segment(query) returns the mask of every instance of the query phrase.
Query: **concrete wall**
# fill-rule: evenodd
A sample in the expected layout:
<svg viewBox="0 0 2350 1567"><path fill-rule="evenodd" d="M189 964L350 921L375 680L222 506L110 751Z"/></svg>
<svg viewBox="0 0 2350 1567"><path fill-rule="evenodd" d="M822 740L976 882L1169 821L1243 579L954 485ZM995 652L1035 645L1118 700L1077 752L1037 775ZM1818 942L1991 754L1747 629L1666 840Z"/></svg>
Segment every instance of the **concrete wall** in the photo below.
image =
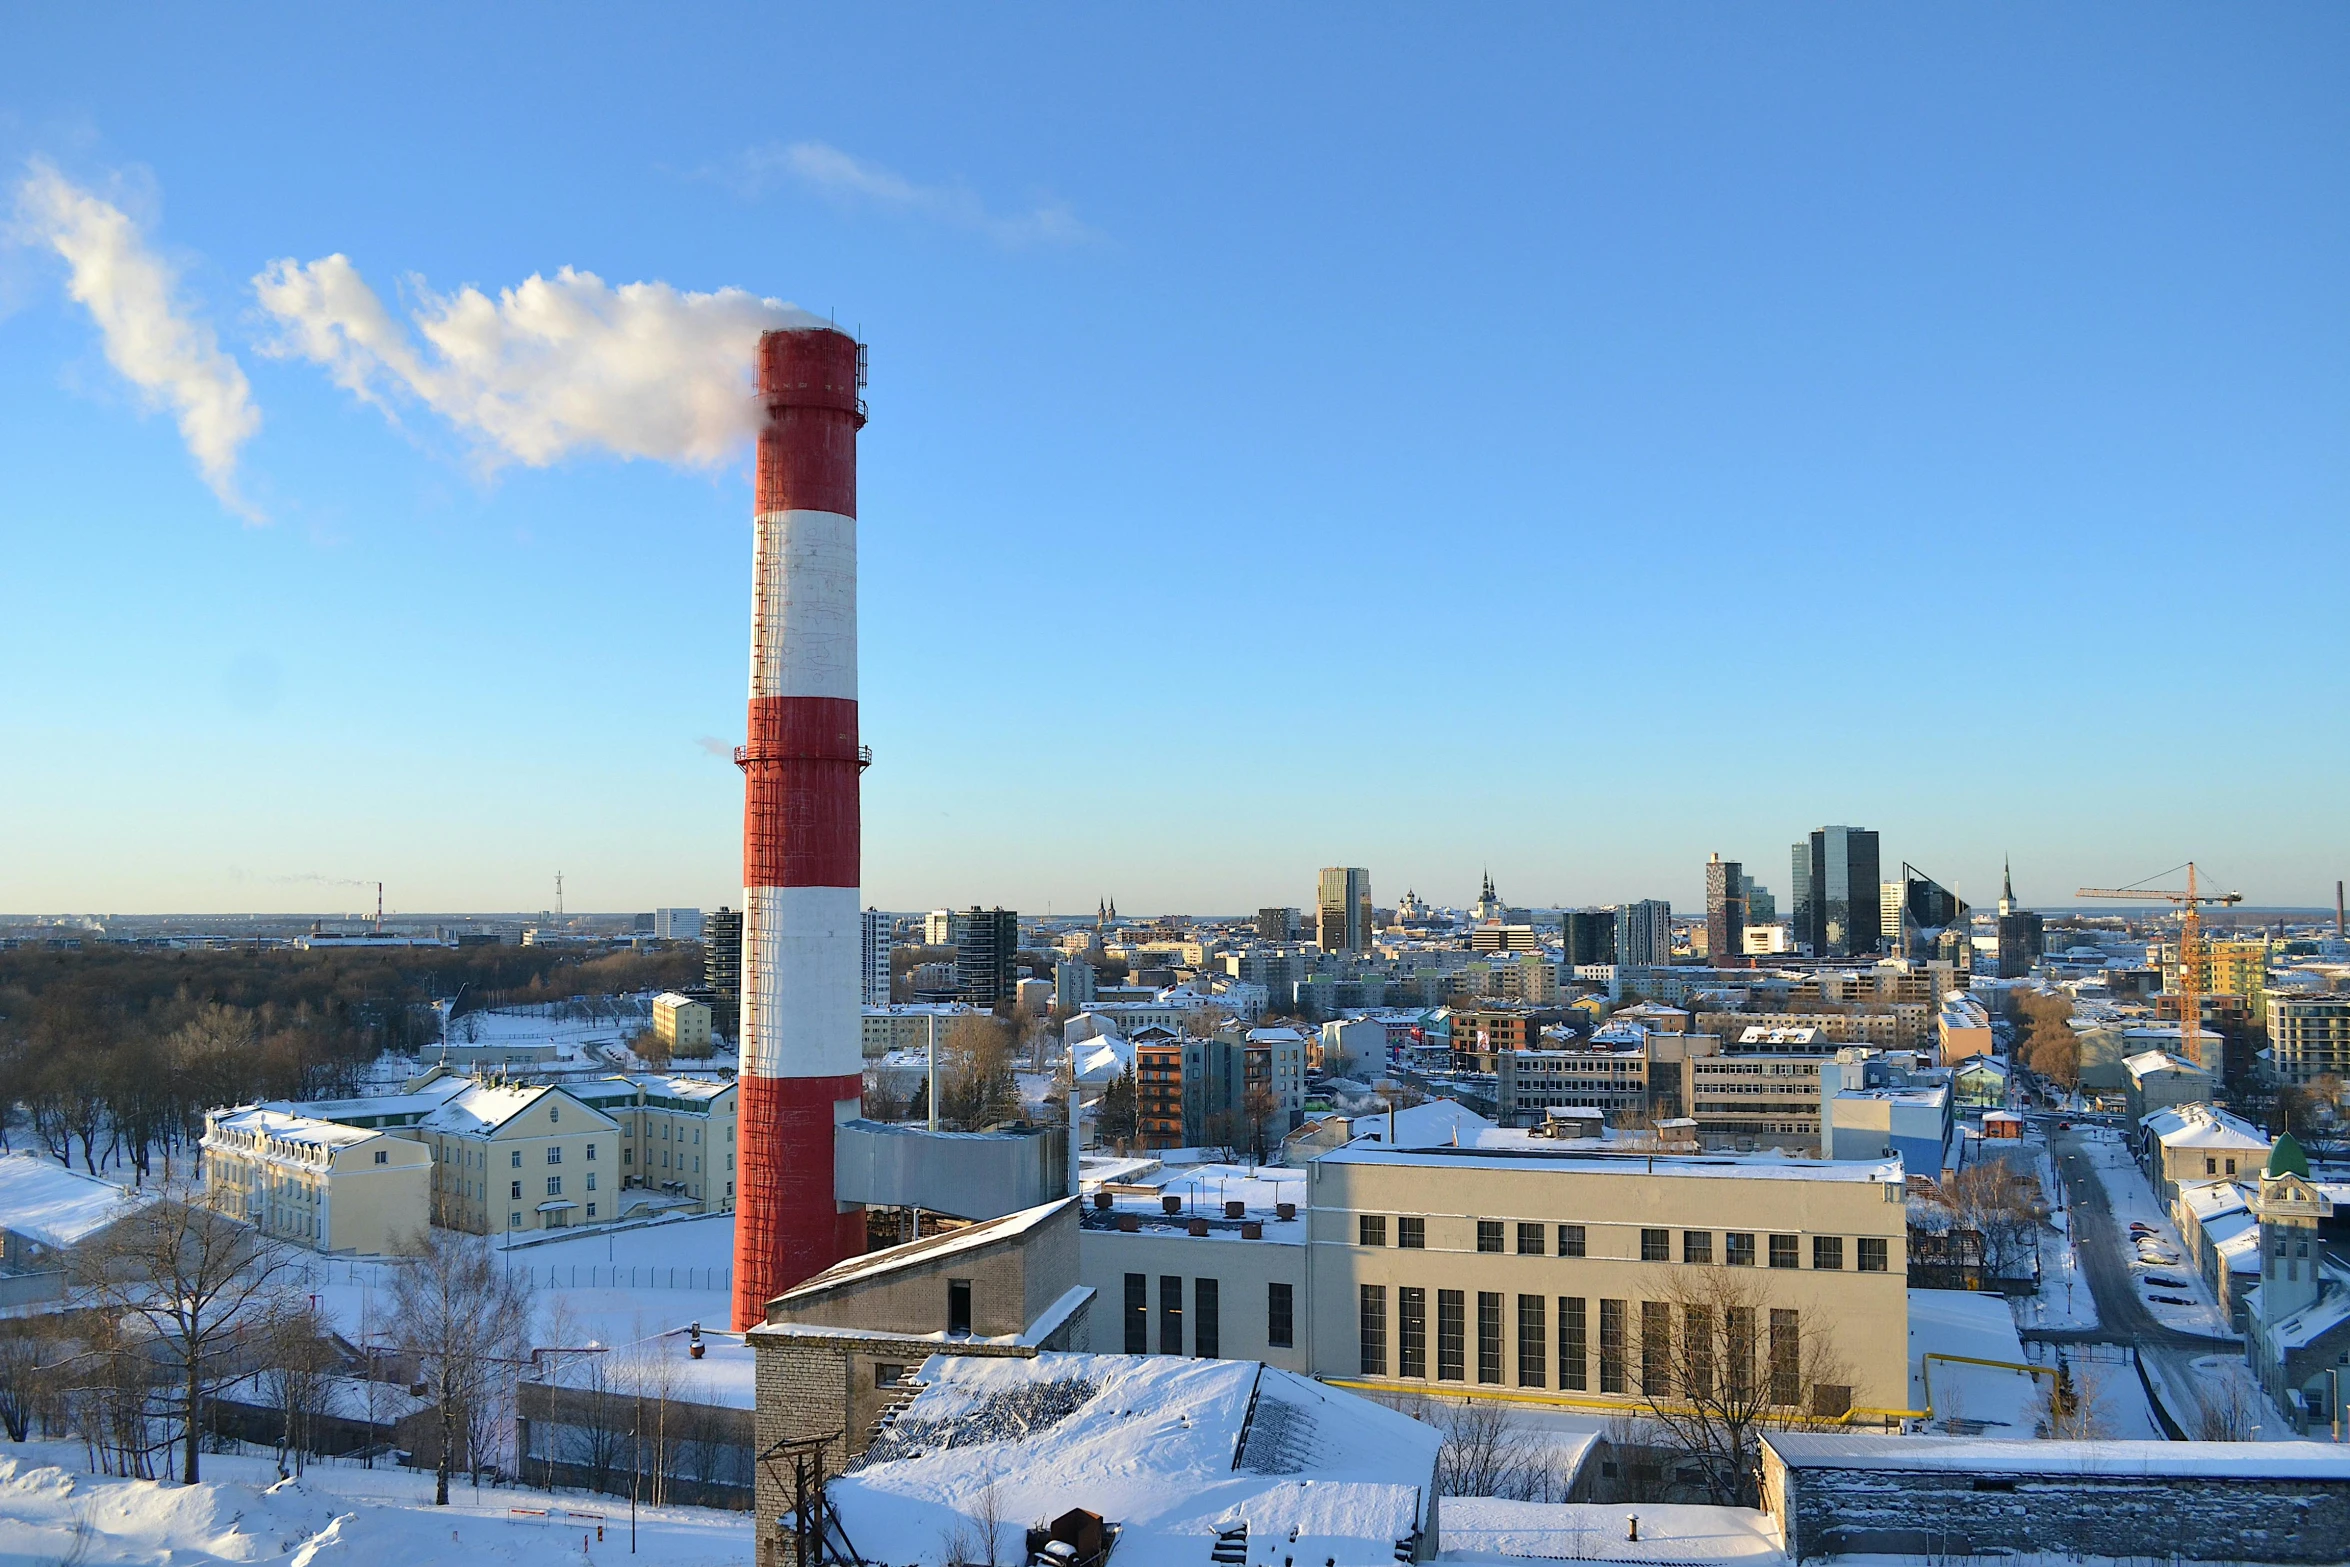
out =
<svg viewBox="0 0 2350 1567"><path fill-rule="evenodd" d="M984 1220L1010 1214L1068 1194L1067 1127L1049 1126L1027 1133L933 1133L916 1124L857 1120L838 1127L835 1140L835 1191L839 1200L872 1206L913 1207L963 1218Z"/></svg>
<svg viewBox="0 0 2350 1567"><path fill-rule="evenodd" d="M2350 1482L2266 1480L2224 1474L2180 1476L1980 1475L1965 1470L1789 1469L1765 1451L1764 1508L1787 1529L1787 1550L1798 1562L1852 1555L1956 1556L2010 1552L2126 1559L2338 1563L2350 1538Z"/></svg>
<svg viewBox="0 0 2350 1567"><path fill-rule="evenodd" d="M1095 1290L1088 1347L1097 1353L1124 1354L1124 1276L1133 1272L1146 1276L1150 1353L1159 1352L1161 1277L1184 1278L1185 1354L1196 1354L1196 1283L1203 1277L1217 1280L1219 1358L1256 1360L1294 1371L1308 1371L1307 1338L1309 1323L1305 1246L1271 1241L1246 1241L1225 1232L1198 1237L1161 1230L1132 1233L1086 1228L1078 1237L1082 1281ZM1292 1291L1292 1345L1275 1347L1267 1339L1269 1284L1286 1282Z"/></svg>

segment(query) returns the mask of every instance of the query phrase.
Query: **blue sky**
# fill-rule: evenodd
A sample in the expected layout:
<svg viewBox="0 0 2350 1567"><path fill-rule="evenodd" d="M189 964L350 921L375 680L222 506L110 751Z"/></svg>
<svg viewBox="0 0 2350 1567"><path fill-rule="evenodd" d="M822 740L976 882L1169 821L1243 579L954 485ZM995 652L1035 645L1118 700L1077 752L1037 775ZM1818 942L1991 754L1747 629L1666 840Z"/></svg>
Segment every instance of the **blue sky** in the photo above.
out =
<svg viewBox="0 0 2350 1567"><path fill-rule="evenodd" d="M2337 7L744 8L410 7L401 12L19 8L0 37L0 172L19 212L0 272L0 911L341 908L379 877L395 909L541 908L560 869L575 909L732 901L739 871L740 779L707 743L741 737L748 602L747 473L576 452L544 467L485 461L482 439L410 398L388 418L273 341L252 281L268 264L345 254L389 305L558 271L784 298L862 329L873 363L861 498L866 892L881 905L1224 910L1308 901L1317 865L1367 864L1377 893L1466 901L1485 865L1515 901L1699 900L1707 852L1741 857L1783 892L1790 840L1847 821L1980 902L2009 850L2027 901L2195 859L2256 902L2320 903L2349 866L2343 521L2350 496L2350 16ZM208 486L177 425L117 372L18 189L37 168L124 212L251 388L230 509Z"/></svg>

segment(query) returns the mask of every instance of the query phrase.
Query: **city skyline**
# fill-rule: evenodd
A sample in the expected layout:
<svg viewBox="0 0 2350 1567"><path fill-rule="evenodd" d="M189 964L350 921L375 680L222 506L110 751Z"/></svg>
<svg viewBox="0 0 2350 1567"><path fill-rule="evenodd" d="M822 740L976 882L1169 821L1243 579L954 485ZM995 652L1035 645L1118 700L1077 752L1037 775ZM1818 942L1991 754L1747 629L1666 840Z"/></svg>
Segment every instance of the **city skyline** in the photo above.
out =
<svg viewBox="0 0 2350 1567"><path fill-rule="evenodd" d="M2022 901L2045 908L2190 858L2257 905L2330 906L2350 827L2316 807L2350 764L2350 730L2326 679L2350 643L2333 601L2344 498L2346 216L2350 108L2331 87L2350 17L2310 7L2244 25L2173 8L2118 34L2087 13L2016 18L1540 15L1264 19L1252 52L1160 17L770 18L749 12L629 58L514 16L462 14L477 53L319 17L275 30L161 14L129 57L100 17L39 13L1 64L0 543L9 562L2 800L21 824L0 878L10 912L281 912L385 882L395 909L544 907L562 869L574 908L738 903L749 459L694 419L539 418L511 380L352 345L353 276L413 351L439 302L541 287L613 311L625 296L720 330L795 302L870 342L862 551L865 903L1185 909L1306 903L1318 865L1367 865L1376 890L1465 904L1488 863L1513 901L1702 905L1702 864L1717 849L1774 890L1786 843L1821 822L1863 822L1980 909L2012 852ZM117 245L189 333L168 365L123 359L87 273L91 245ZM2257 678L2295 732L2248 771L2192 765L2150 711L2234 714ZM1402 716L1505 739L1475 764L1394 749ZM783 104L753 89L763 49L831 59ZM1816 605L1905 629L1829 661ZM287 68L365 49L383 68L356 79ZM1317 640L1333 617L1350 629L1342 667ZM1350 734L1391 765L1346 768Z"/></svg>

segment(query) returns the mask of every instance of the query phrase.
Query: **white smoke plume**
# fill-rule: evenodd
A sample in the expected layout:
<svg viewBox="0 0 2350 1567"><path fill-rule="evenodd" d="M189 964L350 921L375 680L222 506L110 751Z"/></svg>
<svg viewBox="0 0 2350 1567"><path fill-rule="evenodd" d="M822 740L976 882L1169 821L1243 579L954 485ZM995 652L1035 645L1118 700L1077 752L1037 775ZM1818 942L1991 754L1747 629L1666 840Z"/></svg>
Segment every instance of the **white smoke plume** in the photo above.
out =
<svg viewBox="0 0 2350 1567"><path fill-rule="evenodd" d="M397 402L412 398L481 444L486 461L542 466L587 450L703 468L738 458L756 425L752 362L757 336L764 328L822 326L822 320L784 302L733 288L694 294L657 282L609 286L593 274L564 267L552 279L537 274L491 298L471 285L442 296L411 278L413 335L341 253L308 263L279 259L253 280L260 302L281 329L268 352L317 362L343 387L397 419Z"/></svg>
<svg viewBox="0 0 2350 1567"><path fill-rule="evenodd" d="M261 427L248 382L236 359L222 349L212 328L180 307L173 269L149 247L135 222L117 206L71 183L53 168L37 161L17 190L17 220L23 236L56 252L69 266L68 294L89 311L99 328L107 361L153 403L168 406L207 484L227 508L254 521L259 517L236 493L235 474L239 447Z"/></svg>

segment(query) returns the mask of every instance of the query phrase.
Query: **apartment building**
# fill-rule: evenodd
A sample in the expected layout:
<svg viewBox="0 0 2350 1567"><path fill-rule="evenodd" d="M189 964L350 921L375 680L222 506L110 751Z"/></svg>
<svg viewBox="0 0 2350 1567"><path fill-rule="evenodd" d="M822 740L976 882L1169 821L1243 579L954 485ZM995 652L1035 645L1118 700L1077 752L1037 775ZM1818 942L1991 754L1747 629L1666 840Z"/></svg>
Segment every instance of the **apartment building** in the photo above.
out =
<svg viewBox="0 0 2350 1567"><path fill-rule="evenodd" d="M2350 1077L2350 994L2310 995L2270 992L2266 999L2269 1069L2278 1081L2304 1086L2318 1076Z"/></svg>
<svg viewBox="0 0 2350 1567"><path fill-rule="evenodd" d="M1680 1373L1674 1345L1711 1344L1707 1362L1725 1375L1770 1377L1773 1401L1823 1414L1889 1420L1909 1411L1904 1179L1900 1164L1481 1148L1394 1150L1360 1142L1324 1155L1308 1168L1310 1359L1315 1375L1379 1388L1423 1392L1490 1390L1589 1407L1637 1408L1644 1389Z"/></svg>
<svg viewBox="0 0 2350 1567"><path fill-rule="evenodd" d="M2207 1182L2234 1180L2260 1171L2271 1149L2271 1140L2260 1128L2206 1102L2173 1106L2147 1114L2134 1128L2139 1158L2158 1199L2167 1207L2176 1201L2182 1188Z"/></svg>
<svg viewBox="0 0 2350 1567"><path fill-rule="evenodd" d="M473 1233L516 1232L603 1223L617 1217L622 1167L618 1124L612 1117L559 1087L468 1083L415 1123L409 1134L431 1152L433 1223Z"/></svg>
<svg viewBox="0 0 2350 1567"><path fill-rule="evenodd" d="M1196 1099L1187 1099L1188 1063L1196 1065L1203 1056L1202 1041L1168 1037L1135 1040L1134 1052L1137 1106L1137 1138L1143 1149L1166 1149L1193 1145L1199 1140L1195 1133L1205 1116Z"/></svg>
<svg viewBox="0 0 2350 1567"><path fill-rule="evenodd" d="M683 1199L695 1212L712 1213L731 1211L734 1201L738 1092L733 1080L635 1072L572 1087L573 1095L611 1118L619 1131L620 1190L658 1192L670 1199Z"/></svg>
<svg viewBox="0 0 2350 1567"><path fill-rule="evenodd" d="M432 1157L426 1148L393 1132L357 1128L257 1104L208 1112L201 1145L205 1186L211 1204L248 1221L274 1239L327 1254L386 1255L411 1251L431 1221Z"/></svg>
<svg viewBox="0 0 2350 1567"><path fill-rule="evenodd" d="M926 1049L943 1041L944 1034L958 1018L976 1015L977 1009L959 1002L916 1002L864 1007L861 1017L861 1041L863 1058L871 1060L895 1051Z"/></svg>
<svg viewBox="0 0 2350 1567"><path fill-rule="evenodd" d="M652 1007L653 1036L664 1058L681 1057L691 1059L707 1057L712 1053L712 1007L707 1003L677 992L665 992L655 998Z"/></svg>

